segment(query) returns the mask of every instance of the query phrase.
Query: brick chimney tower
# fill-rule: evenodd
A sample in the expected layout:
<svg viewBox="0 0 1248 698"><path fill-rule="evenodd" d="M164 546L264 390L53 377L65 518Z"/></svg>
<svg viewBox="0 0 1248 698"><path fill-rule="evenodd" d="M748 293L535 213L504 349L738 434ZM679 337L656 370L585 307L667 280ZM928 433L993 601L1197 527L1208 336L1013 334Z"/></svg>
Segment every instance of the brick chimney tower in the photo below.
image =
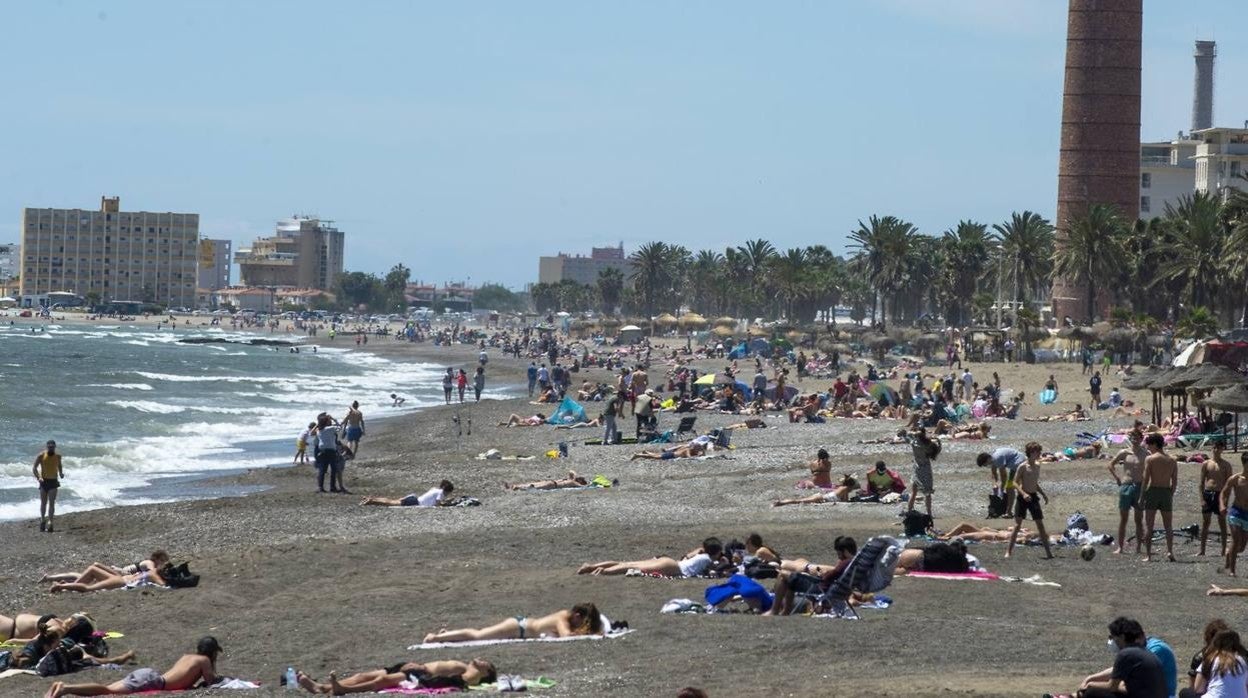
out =
<svg viewBox="0 0 1248 698"><path fill-rule="evenodd" d="M1191 127L1192 131L1211 128L1213 124L1214 78L1214 66L1216 55L1216 42L1197 40L1195 44L1195 73Z"/></svg>
<svg viewBox="0 0 1248 698"><path fill-rule="evenodd" d="M1083 215L1092 204L1115 205L1124 219L1133 224L1139 213L1142 10L1142 0L1069 0L1069 9L1060 147L1056 225L1058 247L1062 244L1071 221ZM1052 308L1059 319L1067 315L1079 322L1092 322L1086 315L1086 288L1070 279L1056 279L1053 285ZM1097 303L1101 316L1107 311L1107 297Z"/></svg>

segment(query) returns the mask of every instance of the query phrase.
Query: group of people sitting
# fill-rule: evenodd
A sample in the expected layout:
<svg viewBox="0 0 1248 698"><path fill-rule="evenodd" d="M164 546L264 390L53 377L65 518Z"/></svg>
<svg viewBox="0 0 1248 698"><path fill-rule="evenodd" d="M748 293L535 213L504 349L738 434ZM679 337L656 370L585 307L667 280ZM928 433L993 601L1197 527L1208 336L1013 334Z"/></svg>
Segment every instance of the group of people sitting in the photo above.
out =
<svg viewBox="0 0 1248 698"><path fill-rule="evenodd" d="M784 499L774 502L772 506L782 506L796 504L813 504L829 502L881 502L894 493L898 500L907 488L902 478L883 461L879 461L861 478L866 487L860 487L859 480L848 474L843 474L839 480L834 482L831 475L832 465L830 455L826 449L820 448L814 461L808 464L810 477L796 483L799 489L818 489L820 493L803 497Z"/></svg>

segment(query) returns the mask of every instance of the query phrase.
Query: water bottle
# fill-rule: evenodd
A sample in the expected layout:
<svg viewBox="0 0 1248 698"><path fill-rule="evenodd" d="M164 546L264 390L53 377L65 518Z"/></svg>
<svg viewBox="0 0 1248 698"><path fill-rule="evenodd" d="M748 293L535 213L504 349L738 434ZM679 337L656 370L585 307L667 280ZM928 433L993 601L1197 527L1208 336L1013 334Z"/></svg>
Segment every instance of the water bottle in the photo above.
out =
<svg viewBox="0 0 1248 698"><path fill-rule="evenodd" d="M293 667L288 667L285 672L285 690L290 691L297 690L298 686L298 682L296 672Z"/></svg>

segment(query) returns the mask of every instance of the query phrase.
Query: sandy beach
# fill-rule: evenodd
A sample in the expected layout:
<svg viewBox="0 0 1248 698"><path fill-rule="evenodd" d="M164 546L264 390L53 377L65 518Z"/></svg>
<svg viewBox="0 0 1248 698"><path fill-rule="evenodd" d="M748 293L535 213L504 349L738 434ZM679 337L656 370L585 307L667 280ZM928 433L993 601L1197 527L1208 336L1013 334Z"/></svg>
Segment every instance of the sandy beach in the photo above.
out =
<svg viewBox="0 0 1248 698"><path fill-rule="evenodd" d="M1203 596L1210 582L1224 583L1216 556L1197 558L1194 543L1176 542L1179 563L1148 563L1101 548L1092 562L1062 548L1047 562L1038 548L1023 548L1004 561L1004 545L980 544L971 549L987 568L1002 575L1041 576L1062 586L898 578L887 592L896 603L888 610L863 610L861 621L743 615L673 616L658 613L669 598L700 598L709 581L577 576L581 562L683 554L710 534L726 540L757 532L783 555L834 562L833 537L898 533L898 506L864 504L770 507L771 500L791 495L815 450L825 446L833 455L834 471L861 474L879 457L910 480L908 448L857 444L896 432L899 421L835 420L821 425L789 424L782 416L768 417L769 429L736 432L727 458L702 461L627 461L638 446L573 446L566 460L541 456L559 441L601 436L597 430L505 429L494 426L509 414L545 411L519 398L438 409L379 422L375 413L359 457L348 465L346 480L354 495L316 494L311 466L252 471L229 482L270 488L247 497L107 509L58 517L56 534L39 534L37 521L0 524L0 613L89 611L105 628L126 634L112 646L139 652L139 666L165 667L205 634L218 636L227 651L218 668L227 675L261 681L267 688L247 695L276 695L278 678L288 665L322 678L331 670L350 673L405 660L488 657L503 673L550 677L558 683L540 696L663 696L693 684L713 695L926 695L1031 696L1074 689L1082 676L1110 665L1104 625L1117 614L1130 614L1173 645L1182 665L1199 648L1201 626L1215 615L1235 620L1241 601ZM445 627L480 627L514 615L539 615L590 600L614 620L626 620L636 632L610 641L512 645L451 651L406 651L427 633ZM36 582L41 573L136 559L162 547L203 576L198 589L111 591L82 596L53 595ZM1048 519L1057 530L1070 512L1083 511L1097 533L1116 529L1116 490L1102 460L1043 466ZM947 442L936 467L935 514L939 528L983 520L989 473L973 464L983 442ZM1054 413L1088 401L1077 364L1021 365L971 365L981 382L999 370L1006 385L1034 395L1050 372L1065 389L1056 406L1029 405L1025 415ZM1076 432L1112 425L1098 414L1093 422L1074 424L995 421L992 448L1039 440L1048 450L1068 446ZM358 507L362 495L398 497L427 489L445 477L483 507L425 510ZM568 469L620 479L619 487L599 491L505 492L499 483L559 476ZM474 365L476 349L373 341L366 350L386 356L456 366ZM1200 521L1195 465L1181 464L1175 519L1177 527ZM526 364L490 354L489 385L521 384ZM22 676L0 680L0 696L41 695L51 681ZM536 460L475 460L475 455L491 448ZM699 431L738 421L737 417L702 413ZM120 673L95 670L70 677L72 681L110 680ZM472 432L458 436L455 414ZM675 424L676 415L663 415L664 429Z"/></svg>

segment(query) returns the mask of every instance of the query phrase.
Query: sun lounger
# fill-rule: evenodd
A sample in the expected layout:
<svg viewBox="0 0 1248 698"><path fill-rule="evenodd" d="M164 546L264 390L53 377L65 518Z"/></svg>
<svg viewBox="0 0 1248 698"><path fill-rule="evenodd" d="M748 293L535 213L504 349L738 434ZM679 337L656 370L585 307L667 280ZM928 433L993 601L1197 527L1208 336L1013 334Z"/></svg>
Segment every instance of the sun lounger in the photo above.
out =
<svg viewBox="0 0 1248 698"><path fill-rule="evenodd" d="M865 594L882 591L891 584L897 560L905 545L897 539L885 536L878 536L870 539L857 553L846 570L827 591L817 595L799 594L816 608L828 609L826 614L846 618L859 618L849 600L853 593Z"/></svg>
<svg viewBox="0 0 1248 698"><path fill-rule="evenodd" d="M685 434L690 434L697 435L695 428L697 417L695 416L690 416L686 417L682 417L680 423L674 431L676 437L679 438Z"/></svg>

